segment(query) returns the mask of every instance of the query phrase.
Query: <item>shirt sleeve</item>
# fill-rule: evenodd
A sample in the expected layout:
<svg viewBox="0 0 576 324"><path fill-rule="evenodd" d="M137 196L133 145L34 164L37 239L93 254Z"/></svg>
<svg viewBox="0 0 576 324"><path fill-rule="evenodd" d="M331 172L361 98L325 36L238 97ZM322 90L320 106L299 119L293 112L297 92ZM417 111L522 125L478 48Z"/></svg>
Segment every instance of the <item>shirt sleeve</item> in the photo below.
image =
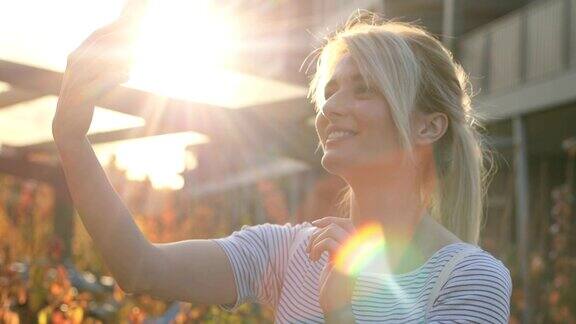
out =
<svg viewBox="0 0 576 324"><path fill-rule="evenodd" d="M440 292L439 296L432 308L427 323L508 323L510 310L510 300L512 289L512 283L509 271L501 262L486 252L480 251L464 258L454 269L448 280Z"/></svg>
<svg viewBox="0 0 576 324"><path fill-rule="evenodd" d="M241 230L233 232L230 236L214 240L224 251L228 258L234 274L237 294L237 301L233 304L220 305L220 307L228 311L233 311L246 302L255 302L272 306L277 303L285 272L289 259L289 251L296 234L305 224L293 225L288 223L284 225L266 224L251 226L243 226Z"/></svg>

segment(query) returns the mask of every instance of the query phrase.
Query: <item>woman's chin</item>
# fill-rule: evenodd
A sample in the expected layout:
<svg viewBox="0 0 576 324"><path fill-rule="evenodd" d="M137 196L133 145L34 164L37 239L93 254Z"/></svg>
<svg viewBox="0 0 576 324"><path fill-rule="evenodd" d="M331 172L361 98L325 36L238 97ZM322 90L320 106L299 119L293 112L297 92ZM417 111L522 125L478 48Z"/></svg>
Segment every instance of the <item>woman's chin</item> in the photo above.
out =
<svg viewBox="0 0 576 324"><path fill-rule="evenodd" d="M338 154L335 152L325 152L322 158L321 164L326 171L332 174L337 175L342 175L346 174L346 170L350 170L354 164L354 161L351 160L352 156L345 156L342 154Z"/></svg>
<svg viewBox="0 0 576 324"><path fill-rule="evenodd" d="M345 152L342 150L329 150L324 152L321 162L324 169L330 173L345 178L356 176L363 176L368 175L372 172L379 170L384 172L386 170L392 170L403 164L407 158L406 156L397 151L385 154L373 155L364 155L357 152Z"/></svg>

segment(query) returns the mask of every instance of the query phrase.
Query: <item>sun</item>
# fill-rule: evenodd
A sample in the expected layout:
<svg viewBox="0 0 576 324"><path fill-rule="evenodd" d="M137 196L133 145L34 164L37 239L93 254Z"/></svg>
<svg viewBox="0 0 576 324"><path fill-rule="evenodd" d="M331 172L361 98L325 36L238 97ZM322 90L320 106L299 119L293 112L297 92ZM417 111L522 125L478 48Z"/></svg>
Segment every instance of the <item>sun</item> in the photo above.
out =
<svg viewBox="0 0 576 324"><path fill-rule="evenodd" d="M179 97L200 93L204 97L220 98L231 94L216 85L229 82L223 72L224 66L234 59L234 52L238 44L234 19L217 10L212 1L155 0L146 2L146 7L140 22L140 27L133 46L133 59L129 81L127 86L149 91L170 97ZM138 140L131 140L99 146L101 160L107 160L114 150L118 166L127 170L128 179L140 180L148 176L155 187L182 188L183 178L177 173L183 172L186 146L210 141L207 137L193 132L156 136ZM147 120L152 129L155 120ZM171 113L167 109L161 113ZM155 107L160 111L164 107Z"/></svg>
<svg viewBox="0 0 576 324"><path fill-rule="evenodd" d="M175 93L197 92L214 96L224 96L228 93L213 85L220 83L227 83L222 74L224 67L234 60L239 46L238 26L232 16L214 6L213 1L199 0L194 1L184 0L160 1L150 1L141 22L139 34L135 42L133 64L129 85L145 89L152 89L157 93L171 95Z"/></svg>

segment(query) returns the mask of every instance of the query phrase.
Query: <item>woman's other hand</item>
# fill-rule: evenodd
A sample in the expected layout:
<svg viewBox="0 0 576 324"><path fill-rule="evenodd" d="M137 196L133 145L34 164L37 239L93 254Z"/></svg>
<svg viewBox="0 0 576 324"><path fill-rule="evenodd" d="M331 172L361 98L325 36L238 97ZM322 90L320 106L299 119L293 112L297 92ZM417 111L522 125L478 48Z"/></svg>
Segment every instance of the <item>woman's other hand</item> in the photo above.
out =
<svg viewBox="0 0 576 324"><path fill-rule="evenodd" d="M311 236L307 250L312 261L317 261L325 250L329 252L329 261L323 269L320 279L320 304L327 318L333 314L338 314L339 318L343 319L341 316L351 317L351 302L354 283L354 279L352 275L344 273L335 267L336 256L339 250L356 231L350 219L337 217L326 217L315 221L311 223L318 227Z"/></svg>

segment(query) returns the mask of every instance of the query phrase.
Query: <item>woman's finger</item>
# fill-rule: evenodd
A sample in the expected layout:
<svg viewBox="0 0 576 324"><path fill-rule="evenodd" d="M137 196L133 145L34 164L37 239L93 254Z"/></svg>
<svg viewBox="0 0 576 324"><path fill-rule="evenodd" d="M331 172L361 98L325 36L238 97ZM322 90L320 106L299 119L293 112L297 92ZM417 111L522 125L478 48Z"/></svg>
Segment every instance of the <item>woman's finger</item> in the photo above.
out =
<svg viewBox="0 0 576 324"><path fill-rule="evenodd" d="M312 248L311 253L310 252L311 257L310 257L312 261L319 261L320 257L323 252L328 251L330 256L333 257L337 252L340 246L340 245L333 237L327 237L322 240L316 243Z"/></svg>
<svg viewBox="0 0 576 324"><path fill-rule="evenodd" d="M104 63L109 62L124 62L124 64L130 64L133 56L133 48L131 42L125 36L117 34L110 34L109 36L103 37L87 48L80 48L78 53L72 53L69 57L67 68L68 70L81 72L89 65L93 62L100 62Z"/></svg>
<svg viewBox="0 0 576 324"><path fill-rule="evenodd" d="M355 229L353 224L350 218L334 217L332 217L328 216L330 217L325 217L314 221L313 220L312 225L319 227L323 227L327 226L332 223L338 224L340 226L346 230L350 233L354 233Z"/></svg>
<svg viewBox="0 0 576 324"><path fill-rule="evenodd" d="M316 228L312 233L310 236L308 243L307 250L309 253L317 237L322 233L328 230L327 226L322 228Z"/></svg>
<svg viewBox="0 0 576 324"><path fill-rule="evenodd" d="M313 245L318 242L327 237L331 237L337 240L340 244L344 244L347 239L350 235L349 233L338 225L333 223L328 226L324 228L319 229L312 234L308 246L309 251Z"/></svg>
<svg viewBox="0 0 576 324"><path fill-rule="evenodd" d="M102 39L108 36L120 33L120 35L124 35L121 33L122 27L125 22L118 20L103 27L102 27L95 31L89 36L72 52L68 56L68 66L71 66L85 55L93 50L94 46Z"/></svg>
<svg viewBox="0 0 576 324"><path fill-rule="evenodd" d="M108 26L104 29L93 34L68 56L67 69L77 67L82 68L84 63L85 62L98 57L106 56L114 60L118 51L122 54L129 53L131 58L135 36L134 32L122 22L115 22Z"/></svg>
<svg viewBox="0 0 576 324"><path fill-rule="evenodd" d="M99 28L90 34L77 48L77 50L83 48L85 49L98 40L102 37L108 34L113 32L118 29L122 22L117 20L100 28Z"/></svg>
<svg viewBox="0 0 576 324"><path fill-rule="evenodd" d="M100 28L93 32L81 43L79 47L68 56L68 65L70 66L74 65L76 61L92 51L96 45L101 44L102 39L112 36L122 41L128 41L133 39L139 27L141 21L147 9L148 0L127 0L125 4L122 12L118 19Z"/></svg>
<svg viewBox="0 0 576 324"><path fill-rule="evenodd" d="M312 233L309 238L307 247L306 251L309 253L316 237L322 232L326 230L325 228L316 228Z"/></svg>
<svg viewBox="0 0 576 324"><path fill-rule="evenodd" d="M346 231L335 224L333 224L321 230L317 236L313 237L309 243L309 256L311 260L317 260L321 254L315 254L314 249L319 243L329 239L335 242L340 246L344 244L350 236ZM337 250L335 250L329 255L332 257L336 256Z"/></svg>
<svg viewBox="0 0 576 324"><path fill-rule="evenodd" d="M110 69L121 70L130 69L133 54L131 46L116 39L112 38L101 40L102 44L96 46L82 56L68 65L64 76L70 75L69 81L75 83L93 79L95 75L101 73L101 71Z"/></svg>

